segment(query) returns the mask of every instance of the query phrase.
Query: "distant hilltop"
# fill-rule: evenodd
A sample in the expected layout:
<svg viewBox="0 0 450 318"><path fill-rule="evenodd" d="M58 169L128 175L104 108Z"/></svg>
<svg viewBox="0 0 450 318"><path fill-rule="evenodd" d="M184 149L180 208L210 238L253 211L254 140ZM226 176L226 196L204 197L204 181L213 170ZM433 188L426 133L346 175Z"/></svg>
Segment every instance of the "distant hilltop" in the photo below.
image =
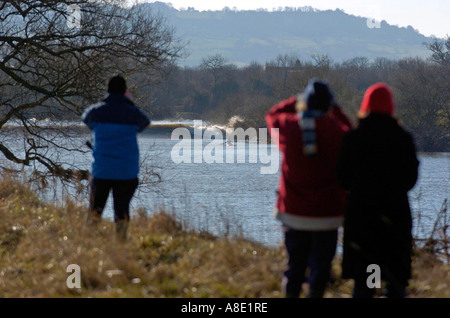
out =
<svg viewBox="0 0 450 318"><path fill-rule="evenodd" d="M169 4L156 2L140 4L143 8L158 12L167 18L167 23L175 28L176 35L187 42L188 57L179 61L181 66L198 66L204 57L220 53L231 63L238 65L247 65L253 62L264 63L275 59L280 54L295 54L303 60L308 60L312 54L328 55L332 60L339 62L356 57L362 56L372 59L379 57L394 59L409 57L429 57L429 52L422 44L431 42L432 38L426 37L410 26L405 28L391 25L384 21L375 21L367 18L347 14L340 10L319 11L310 7L296 8L287 8L277 11L256 10L252 11L237 11L226 8L220 11L198 11L191 8L184 10L177 10Z"/></svg>

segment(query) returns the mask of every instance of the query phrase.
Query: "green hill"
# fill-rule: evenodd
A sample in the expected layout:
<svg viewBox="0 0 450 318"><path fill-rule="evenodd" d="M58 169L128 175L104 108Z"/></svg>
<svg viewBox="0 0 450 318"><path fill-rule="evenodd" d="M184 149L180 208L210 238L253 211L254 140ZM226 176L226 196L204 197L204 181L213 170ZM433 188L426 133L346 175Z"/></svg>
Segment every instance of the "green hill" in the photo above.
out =
<svg viewBox="0 0 450 318"><path fill-rule="evenodd" d="M375 27L370 28L367 18L350 15L340 10L319 11L309 7L272 12L264 11L234 11L227 9L220 11L197 11L191 8L187 10L179 10L160 2L148 4L141 4L142 8L155 12L159 12L167 18L168 23L174 27L178 36L188 42L187 49L190 54L186 59L180 61L181 65L198 66L204 56L220 53L224 55L229 61L238 65L249 64L253 61L264 63L275 58L280 54L288 54L295 53L303 59L308 59L312 53L327 54L335 61L341 61L358 56L362 56L370 58L383 57L389 58L416 57L428 57L429 53L422 43L432 41L411 27L406 28L390 25L386 21L382 21L379 28Z"/></svg>

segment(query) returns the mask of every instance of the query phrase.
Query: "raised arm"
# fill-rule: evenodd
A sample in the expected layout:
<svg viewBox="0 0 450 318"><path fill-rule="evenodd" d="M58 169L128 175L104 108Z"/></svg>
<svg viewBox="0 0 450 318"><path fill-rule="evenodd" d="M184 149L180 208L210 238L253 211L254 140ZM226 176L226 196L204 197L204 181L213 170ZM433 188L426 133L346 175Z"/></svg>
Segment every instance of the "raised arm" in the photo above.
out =
<svg viewBox="0 0 450 318"><path fill-rule="evenodd" d="M348 131L352 129L353 129L353 125L351 121L347 115L345 114L340 105L335 104L332 108L331 111L330 116L336 120L343 129L344 131Z"/></svg>

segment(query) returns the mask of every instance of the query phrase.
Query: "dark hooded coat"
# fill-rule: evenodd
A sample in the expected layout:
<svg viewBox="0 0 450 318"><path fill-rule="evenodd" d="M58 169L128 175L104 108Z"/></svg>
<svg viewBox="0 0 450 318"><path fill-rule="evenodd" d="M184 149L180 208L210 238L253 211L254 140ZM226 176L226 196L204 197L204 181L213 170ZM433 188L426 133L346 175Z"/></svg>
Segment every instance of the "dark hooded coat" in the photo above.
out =
<svg viewBox="0 0 450 318"><path fill-rule="evenodd" d="M386 114L370 113L368 117L361 120L358 127L344 136L337 169L340 185L349 190L348 204L344 224L343 269L343 278L368 278L367 267L370 263L380 265L382 279L406 285L411 276L412 228L411 213L407 193L415 185L418 174L418 162L412 136L401 127L394 118Z"/></svg>

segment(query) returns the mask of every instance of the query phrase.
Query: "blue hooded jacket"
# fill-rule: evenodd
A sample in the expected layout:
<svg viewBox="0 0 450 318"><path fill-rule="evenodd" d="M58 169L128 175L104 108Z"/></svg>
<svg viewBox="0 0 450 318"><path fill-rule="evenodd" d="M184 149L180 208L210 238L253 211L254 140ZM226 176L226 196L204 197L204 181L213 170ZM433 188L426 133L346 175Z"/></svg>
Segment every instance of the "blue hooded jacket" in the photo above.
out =
<svg viewBox="0 0 450 318"><path fill-rule="evenodd" d="M139 171L139 150L137 140L137 133L143 131L150 123L150 118L129 99L123 94L109 94L104 101L93 105L86 109L82 116L82 121L94 132L93 149L93 160L91 169L91 173L94 178L113 180L128 180L137 178Z"/></svg>

